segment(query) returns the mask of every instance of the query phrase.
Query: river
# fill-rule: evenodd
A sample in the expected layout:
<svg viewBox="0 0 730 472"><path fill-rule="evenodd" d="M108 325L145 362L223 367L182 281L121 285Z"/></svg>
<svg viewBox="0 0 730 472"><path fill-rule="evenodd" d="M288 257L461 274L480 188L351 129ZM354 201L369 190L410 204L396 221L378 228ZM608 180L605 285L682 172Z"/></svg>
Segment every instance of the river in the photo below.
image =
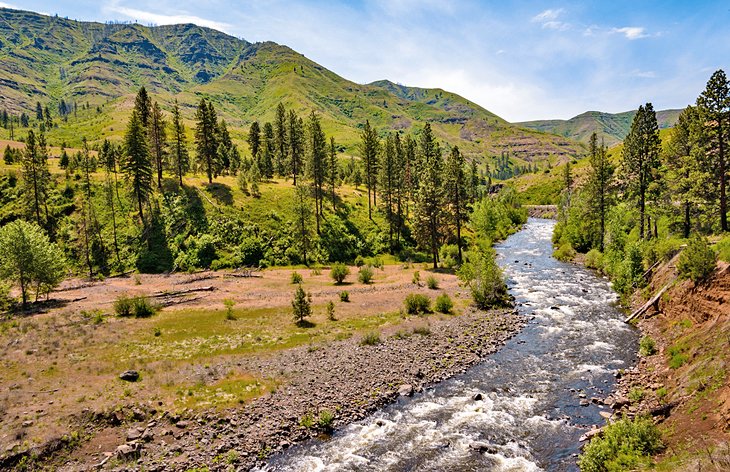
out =
<svg viewBox="0 0 730 472"><path fill-rule="evenodd" d="M610 410L589 400L604 397L614 389L614 372L632 365L636 359L638 336L634 330L622 322L622 313L614 306L617 298L607 281L576 265L560 262L552 258L551 238L554 221L531 218L523 229L495 247L519 312L529 318L529 323L499 351L465 373L443 382L411 398L405 398L362 421L346 426L327 439L309 441L271 459L265 471L577 471L576 459L580 451L579 438L590 425L603 423L600 412Z"/></svg>

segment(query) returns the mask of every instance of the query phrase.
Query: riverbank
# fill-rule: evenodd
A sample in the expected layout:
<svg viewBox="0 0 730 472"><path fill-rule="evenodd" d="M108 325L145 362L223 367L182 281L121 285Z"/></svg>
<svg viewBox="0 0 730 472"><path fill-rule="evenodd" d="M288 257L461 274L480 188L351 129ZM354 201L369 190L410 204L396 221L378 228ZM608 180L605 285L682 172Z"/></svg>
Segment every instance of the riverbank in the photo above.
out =
<svg viewBox="0 0 730 472"><path fill-rule="evenodd" d="M92 467L110 457L104 464L108 468L133 465L146 470L183 470L205 466L212 470L225 470L229 465L246 470L269 455L283 450L303 440L317 436L361 418L390 403L465 370L496 350L522 326L524 318L509 310L481 311L469 310L462 315L413 319L380 333L380 341L373 345L363 345L360 337L328 344L314 349L303 347L286 350L266 358L259 358L243 364L233 358L230 364L264 376L274 372L285 380L276 390L240 408L217 411L184 411L180 414L148 411L121 426L94 429L92 438L62 464L61 469L74 470Z"/></svg>

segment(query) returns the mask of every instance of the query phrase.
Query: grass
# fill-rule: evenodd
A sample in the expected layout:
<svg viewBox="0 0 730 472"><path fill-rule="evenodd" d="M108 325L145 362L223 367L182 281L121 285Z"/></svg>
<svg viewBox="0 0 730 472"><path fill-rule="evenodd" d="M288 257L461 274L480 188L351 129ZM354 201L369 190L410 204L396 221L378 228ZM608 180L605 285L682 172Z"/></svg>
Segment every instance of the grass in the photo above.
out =
<svg viewBox="0 0 730 472"><path fill-rule="evenodd" d="M686 344L680 342L669 347L667 351L669 358L669 367L673 369L677 369L681 367L686 363L689 358L685 352L688 348Z"/></svg>
<svg viewBox="0 0 730 472"><path fill-rule="evenodd" d="M229 408L247 402L268 392L274 391L278 384L269 380L265 381L246 374L231 374L224 379L209 385L199 384L188 386L174 386L177 397L175 404L181 408Z"/></svg>

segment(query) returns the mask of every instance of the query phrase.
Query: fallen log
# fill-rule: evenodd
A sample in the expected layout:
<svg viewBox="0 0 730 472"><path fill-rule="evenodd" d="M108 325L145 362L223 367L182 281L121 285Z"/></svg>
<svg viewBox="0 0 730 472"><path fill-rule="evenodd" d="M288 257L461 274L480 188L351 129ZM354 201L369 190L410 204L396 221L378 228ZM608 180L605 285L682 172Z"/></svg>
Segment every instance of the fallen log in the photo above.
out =
<svg viewBox="0 0 730 472"><path fill-rule="evenodd" d="M174 305L188 303L200 300L206 297L202 296L198 296L196 297L180 299L170 299L162 301L158 305L161 307L168 307Z"/></svg>
<svg viewBox="0 0 730 472"><path fill-rule="evenodd" d="M631 314L625 321L627 323L631 321L637 317L643 314L652 306L658 303L661 296L669 289L673 282L668 282L663 288L641 307Z"/></svg>
<svg viewBox="0 0 730 472"><path fill-rule="evenodd" d="M648 280L651 275L652 275L653 271L661 262L661 260L656 262L650 267L650 268L646 270L642 276L642 279L647 280Z"/></svg>
<svg viewBox="0 0 730 472"><path fill-rule="evenodd" d="M156 298L165 297L173 297L193 293L198 292L209 291L213 291L217 288L213 286L205 286L203 287L194 288L183 290L162 292L158 292L150 296Z"/></svg>

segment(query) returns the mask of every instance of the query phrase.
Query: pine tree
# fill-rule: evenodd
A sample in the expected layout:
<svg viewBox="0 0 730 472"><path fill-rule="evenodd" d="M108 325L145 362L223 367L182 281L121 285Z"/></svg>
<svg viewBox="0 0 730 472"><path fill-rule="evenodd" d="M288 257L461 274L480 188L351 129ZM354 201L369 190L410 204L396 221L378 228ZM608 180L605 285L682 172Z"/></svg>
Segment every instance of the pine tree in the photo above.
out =
<svg viewBox="0 0 730 472"><path fill-rule="evenodd" d="M263 176L269 179L273 178L274 170L275 146L273 126L268 122L264 124L262 136L263 137L259 151L260 158L259 165Z"/></svg>
<svg viewBox="0 0 730 472"><path fill-rule="evenodd" d="M711 163L719 190L719 198L721 230L728 231L727 210L727 172L726 152L730 130L730 85L724 71L720 69L713 74L707 84L705 89L697 100L697 106L709 131L709 140L707 152L712 158Z"/></svg>
<svg viewBox="0 0 730 472"><path fill-rule="evenodd" d="M651 103L648 103L644 106L640 106L633 120L630 131L625 140L622 155L622 170L629 194L637 197L640 216L640 238L645 238L646 206L646 201L650 187L657 177L657 169L659 165L659 155L661 144L655 112ZM650 227L646 235L651 236Z"/></svg>
<svg viewBox="0 0 730 472"><path fill-rule="evenodd" d="M416 193L414 213L414 230L416 239L420 246L429 248L432 255L433 267L438 268L438 252L442 231L441 224L444 200L443 195L443 164L440 149L431 132L430 124L426 123L419 140L419 149L421 164L418 189Z"/></svg>
<svg viewBox="0 0 730 472"><path fill-rule="evenodd" d="M152 112L152 102L144 86L142 86L138 92L135 99L135 104L134 109L137 113L143 127L143 128L147 129L149 125L150 119Z"/></svg>
<svg viewBox="0 0 730 472"><path fill-rule="evenodd" d="M338 175L339 173L338 168L337 149L334 137L330 137L330 144L328 150L329 155L328 166L328 175L331 192L331 196L333 211L335 214L337 210L336 203L336 190L338 179Z"/></svg>
<svg viewBox="0 0 730 472"><path fill-rule="evenodd" d="M327 160L326 139L318 117L313 110L310 115L308 126L308 162L307 169L308 177L312 180L314 193L315 203L316 231L320 235L320 221L323 216L324 187L326 182L328 164Z"/></svg>
<svg viewBox="0 0 730 472"><path fill-rule="evenodd" d="M35 217L38 226L43 227L48 223L48 214L47 203L49 188L51 181L51 175L48 167L47 154L45 139L42 133L36 136L33 130L29 130L26 140L26 146L21 155L22 173L24 185L24 189L23 193L28 201L28 207L32 209L32 212Z"/></svg>
<svg viewBox="0 0 730 472"><path fill-rule="evenodd" d="M259 152L259 148L261 143L261 133L260 126L258 121L254 121L251 125L247 137L247 141L251 155L255 159Z"/></svg>
<svg viewBox="0 0 730 472"><path fill-rule="evenodd" d="M42 122L44 119L43 107L39 101L37 101L35 110L36 116L36 120L40 122Z"/></svg>
<svg viewBox="0 0 730 472"><path fill-rule="evenodd" d="M166 151L166 121L163 115L160 107L158 103L154 102L149 119L148 128L148 132L150 143L150 149L155 165L157 172L157 183L160 191L162 188L163 169L165 165Z"/></svg>
<svg viewBox="0 0 730 472"><path fill-rule="evenodd" d="M96 163L89 150L87 141L84 137L82 140L82 150L80 154L79 165L82 177L82 186L83 194L81 200L81 223L84 239L85 258L89 271L89 277L92 278L94 274L94 265L98 265L103 272L107 269L106 256L106 251L101 231L101 226L97 217L93 201L93 188L91 178L92 173L96 171Z"/></svg>
<svg viewBox="0 0 730 472"><path fill-rule="evenodd" d="M377 189L378 167L378 156L380 144L376 130L372 128L368 120L367 120L361 133L361 139L360 148L365 166L365 181L368 192L368 210L369 218L372 219L372 207L376 205L376 198L375 194Z"/></svg>
<svg viewBox="0 0 730 472"><path fill-rule="evenodd" d="M117 187L116 174L117 170L116 153L114 146L106 139L105 139L99 152L99 158L105 170L105 180L106 202L111 213L112 223L112 232L114 248L118 269L122 267L119 250L118 235L116 216L115 191Z"/></svg>
<svg viewBox="0 0 730 472"><path fill-rule="evenodd" d="M124 141L124 156L120 167L131 187L133 197L137 202L140 218L143 224L145 224L143 211L143 207L152 191L153 179L153 172L150 160L146 133L138 113L134 110L129 121Z"/></svg>
<svg viewBox="0 0 730 472"><path fill-rule="evenodd" d="M284 176L286 173L286 162L288 155L287 124L287 120L286 111L283 104L279 103L277 107L274 127L275 143L275 170L278 176Z"/></svg>
<svg viewBox="0 0 730 472"><path fill-rule="evenodd" d="M300 184L295 187L295 194L294 213L295 217L293 234L296 240L296 244L298 248L304 264L308 266L308 256L311 249L313 238L311 232L311 221L312 215L309 191L306 186Z"/></svg>
<svg viewBox="0 0 730 472"><path fill-rule="evenodd" d="M217 177L220 169L220 164L217 153L218 149L217 136L217 115L212 104L205 99L201 99L196 115L196 125L195 138L197 157L200 165L204 168L210 184L212 184L214 177Z"/></svg>
<svg viewBox="0 0 730 472"><path fill-rule="evenodd" d="M293 176L293 184L297 186L297 178L303 171L304 142L303 131L303 123L300 117L298 117L294 111L290 109L288 117L288 133L289 155L289 164L291 172Z"/></svg>
<svg viewBox="0 0 730 472"><path fill-rule="evenodd" d="M448 215L456 229L456 238L458 250L458 262L461 264L463 260L462 255L462 243L461 233L462 225L468 220L468 205L469 199L468 184L464 168L465 164L464 158L457 146L453 146L446 162L445 191L445 199L449 209Z"/></svg>
<svg viewBox="0 0 730 472"><path fill-rule="evenodd" d="M187 147L185 128L182 119L177 101L175 101L171 122L172 132L171 141L169 145L171 149L171 165L178 179L181 188L183 185L183 177L189 170L190 166L189 155Z"/></svg>
<svg viewBox="0 0 730 472"><path fill-rule="evenodd" d="M396 152L395 141L391 134L386 139L383 149L381 161L379 165L379 186L381 190L381 195L386 211L386 220L388 224L389 232L389 250L394 251L394 234L396 230L397 222L395 216L397 211L395 207L397 188L397 180L398 176L397 167L398 165Z"/></svg>
<svg viewBox="0 0 730 472"><path fill-rule="evenodd" d="M601 252L604 250L604 244L606 223L606 219L610 205L610 187L614 169L608 157L606 148L603 143L599 146L597 140L597 136L594 131L589 140L589 167L587 187L589 194L588 198L591 209L590 217L598 219L598 245Z"/></svg>

